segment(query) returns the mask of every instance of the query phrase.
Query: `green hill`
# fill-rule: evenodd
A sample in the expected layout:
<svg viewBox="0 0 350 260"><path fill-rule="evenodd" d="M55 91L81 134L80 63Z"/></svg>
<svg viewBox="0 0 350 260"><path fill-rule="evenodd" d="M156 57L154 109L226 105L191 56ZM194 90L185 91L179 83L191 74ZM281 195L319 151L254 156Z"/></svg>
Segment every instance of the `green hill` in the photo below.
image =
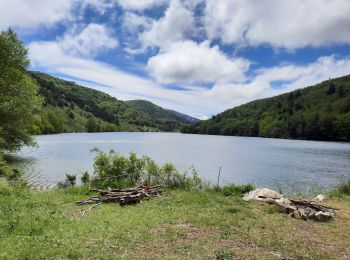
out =
<svg viewBox="0 0 350 260"><path fill-rule="evenodd" d="M199 122L199 123L183 127L181 131L187 133L244 136L252 136L301 139L320 140L350 141L350 75L335 79L331 79L316 85L274 97L254 101L228 110L213 117L209 120Z"/></svg>
<svg viewBox="0 0 350 260"><path fill-rule="evenodd" d="M42 111L39 111L35 125L33 127L33 132L37 134L46 134L68 132L95 132L126 131L175 131L187 123L180 120L174 120L170 121L168 116L157 112L158 110L165 110L149 102L151 105L148 113L124 101L119 100L103 92L81 86L73 82L64 80L39 72L31 72L32 77L37 81L40 88L40 93L44 98L44 105ZM151 110L157 108L156 112Z"/></svg>
<svg viewBox="0 0 350 260"><path fill-rule="evenodd" d="M172 110L165 109L152 103L148 101L142 100L132 100L126 102L136 109L141 110L150 117L156 119L157 122L168 127L167 130L171 131L173 129L179 129L183 126L200 121L198 119L188 116Z"/></svg>

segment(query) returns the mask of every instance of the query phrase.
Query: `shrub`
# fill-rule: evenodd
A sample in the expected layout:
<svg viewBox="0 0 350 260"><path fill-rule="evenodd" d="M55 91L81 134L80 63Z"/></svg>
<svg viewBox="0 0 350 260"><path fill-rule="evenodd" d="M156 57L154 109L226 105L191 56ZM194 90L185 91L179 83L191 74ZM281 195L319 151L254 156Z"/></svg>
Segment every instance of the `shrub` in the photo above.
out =
<svg viewBox="0 0 350 260"><path fill-rule="evenodd" d="M179 173L173 164L167 163L160 167L151 157L144 156L139 159L135 153L130 153L129 156L123 156L112 150L107 153L95 148L91 151L96 153L94 164L94 175L91 180L92 185L101 188L111 187L118 188L139 185L147 185L151 186L156 185L161 185L167 188L182 188L194 190L200 190L206 187L206 185L197 174L193 168L192 171L192 176L186 176L186 174Z"/></svg>
<svg viewBox="0 0 350 260"><path fill-rule="evenodd" d="M255 187L251 184L235 185L237 184L228 184L221 189L223 194L226 196L242 196L242 195L251 191L254 190Z"/></svg>
<svg viewBox="0 0 350 260"><path fill-rule="evenodd" d="M75 186L76 182L76 175L70 174L66 174L66 183L67 183L71 186Z"/></svg>
<svg viewBox="0 0 350 260"><path fill-rule="evenodd" d="M85 186L90 180L90 176L88 172L85 172L81 177L81 181Z"/></svg>

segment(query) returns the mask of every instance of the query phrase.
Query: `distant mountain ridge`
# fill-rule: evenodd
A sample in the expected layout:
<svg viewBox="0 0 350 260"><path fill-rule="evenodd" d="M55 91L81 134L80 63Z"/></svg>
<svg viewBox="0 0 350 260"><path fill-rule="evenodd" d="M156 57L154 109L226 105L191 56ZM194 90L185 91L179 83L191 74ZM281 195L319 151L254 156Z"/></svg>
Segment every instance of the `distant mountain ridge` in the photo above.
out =
<svg viewBox="0 0 350 260"><path fill-rule="evenodd" d="M32 77L38 82L40 95L44 98L44 105L41 111L38 111L38 117L32 129L33 133L40 134L44 134L68 132L91 132L132 131L178 131L182 127L190 123L185 120L186 115L176 117L166 110L150 102L146 101L141 102L142 104L147 103L148 107L147 112L135 105L141 101L131 102L127 102L119 100L103 92L93 89L81 86L73 82L57 78L41 72L30 72ZM181 115L181 113L175 112Z"/></svg>
<svg viewBox="0 0 350 260"><path fill-rule="evenodd" d="M130 101L126 101L127 103L137 109L142 111L151 117L160 120L164 123L165 123L169 126L173 127L174 129L178 129L184 125L199 122L199 119L194 118L176 111L171 110L169 109L165 109L150 102L145 100L132 100Z"/></svg>
<svg viewBox="0 0 350 260"><path fill-rule="evenodd" d="M317 140L350 141L350 76L345 76L339 78L327 80L319 84L274 97L253 101L248 103L225 111L215 116L208 120L199 122L189 126L184 126L181 131L187 133L221 135L249 136Z"/></svg>

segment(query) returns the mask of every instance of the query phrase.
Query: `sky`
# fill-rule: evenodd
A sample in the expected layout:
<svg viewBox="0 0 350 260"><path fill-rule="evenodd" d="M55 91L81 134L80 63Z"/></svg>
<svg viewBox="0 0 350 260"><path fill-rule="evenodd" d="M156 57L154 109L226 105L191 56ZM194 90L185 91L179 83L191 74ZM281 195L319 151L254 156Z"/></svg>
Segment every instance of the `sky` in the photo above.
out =
<svg viewBox="0 0 350 260"><path fill-rule="evenodd" d="M273 96L318 83L328 79L350 74L350 0L344 0L189 0L46 0L0 0L0 31L12 27L28 49L31 62L30 69L39 71L70 80L82 85L103 91L121 100L144 99L166 108L172 109L198 118L205 119L225 110L253 100Z"/></svg>

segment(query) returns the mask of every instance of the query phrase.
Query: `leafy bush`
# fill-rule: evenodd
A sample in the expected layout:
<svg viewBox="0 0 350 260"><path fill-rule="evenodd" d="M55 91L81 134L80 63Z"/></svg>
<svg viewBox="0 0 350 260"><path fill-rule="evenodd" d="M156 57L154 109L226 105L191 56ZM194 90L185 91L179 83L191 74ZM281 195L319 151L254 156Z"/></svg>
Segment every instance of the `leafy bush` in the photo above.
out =
<svg viewBox="0 0 350 260"><path fill-rule="evenodd" d="M90 180L90 176L88 172L85 172L81 177L81 181L85 186Z"/></svg>
<svg viewBox="0 0 350 260"><path fill-rule="evenodd" d="M67 183L71 186L75 186L76 182L76 175L70 174L66 174L66 183Z"/></svg>
<svg viewBox="0 0 350 260"><path fill-rule="evenodd" d="M222 193L226 196L242 196L242 195L251 191L255 189L255 187L251 184L235 185L237 184L228 184L222 188Z"/></svg>
<svg viewBox="0 0 350 260"><path fill-rule="evenodd" d="M194 169L192 169L192 176L188 176L185 174L179 173L173 164L167 163L160 167L151 157L144 156L139 159L135 153L130 153L129 156L123 156L112 150L107 153L95 148L91 151L96 153L94 164L94 173L95 175L91 180L92 185L100 188L113 187L115 188L133 186L142 184L151 186L156 185L161 185L168 188L184 188L190 190L202 190L208 185L203 182Z"/></svg>

